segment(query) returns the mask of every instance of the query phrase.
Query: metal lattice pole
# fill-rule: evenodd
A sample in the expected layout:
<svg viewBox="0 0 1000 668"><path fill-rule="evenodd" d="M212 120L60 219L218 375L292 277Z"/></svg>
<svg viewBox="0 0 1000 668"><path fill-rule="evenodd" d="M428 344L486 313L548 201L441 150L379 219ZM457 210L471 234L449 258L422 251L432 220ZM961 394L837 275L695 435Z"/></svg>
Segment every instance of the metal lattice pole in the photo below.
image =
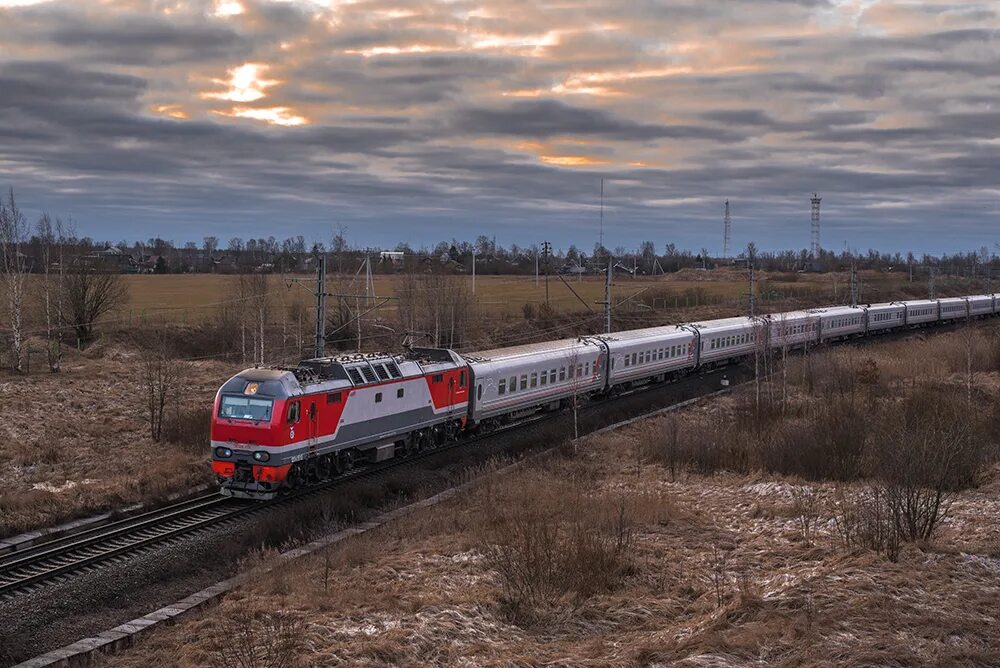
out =
<svg viewBox="0 0 1000 668"><path fill-rule="evenodd" d="M814 192L811 201L811 240L810 253L811 259L816 260L819 258L820 250L820 208L821 198Z"/></svg>
<svg viewBox="0 0 1000 668"><path fill-rule="evenodd" d="M319 259L317 271L317 280L316 297L317 301L316 314L315 344L314 355L317 359L323 357L325 353L325 307L326 253L321 253Z"/></svg>
<svg viewBox="0 0 1000 668"><path fill-rule="evenodd" d="M728 199L725 201L724 222L724 236L723 253L722 255L723 259L728 259L730 255L731 226L730 203Z"/></svg>

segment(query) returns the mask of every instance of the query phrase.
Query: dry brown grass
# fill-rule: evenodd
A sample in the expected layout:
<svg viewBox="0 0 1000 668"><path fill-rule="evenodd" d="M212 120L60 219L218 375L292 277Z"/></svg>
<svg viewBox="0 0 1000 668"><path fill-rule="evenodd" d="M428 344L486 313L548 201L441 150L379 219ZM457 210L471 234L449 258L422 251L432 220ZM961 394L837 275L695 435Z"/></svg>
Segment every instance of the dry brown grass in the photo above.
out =
<svg viewBox="0 0 1000 668"><path fill-rule="evenodd" d="M950 508L932 542L900 543L894 561L858 543L846 550L838 523L847 501L865 493L864 482L841 483L773 475L751 466L743 473L678 464L671 472L668 457L648 444L655 439L681 449L692 435L683 425L718 421L733 426L737 413L744 429L812 419L811 392L823 402L869 404L911 387L893 370L911 365L891 343L888 350L836 351L836 358L813 357L813 368L833 371L833 379L814 377L796 366L797 384L784 414L746 417L746 399L730 397L690 409L679 420L657 419L589 439L576 456L558 455L531 470L485 482L460 497L314 555L229 595L220 607L173 628L161 629L130 654L107 661L111 666L208 665L216 661L220 621L236 614L280 614L303 624L293 655L297 665L667 665L690 666L719 665L994 665L1000 640L995 610L1000 609L1000 531L993 520L1000 512L1000 468L993 464L980 471L976 486L955 491ZM963 385L948 361L925 368L920 387L931 381ZM837 427L828 415L799 434L812 439ZM977 393L993 387L996 373L986 367L978 378ZM940 346L929 340L926 352L942 359ZM854 431L830 439L849 442ZM727 435L712 431L721 445Z"/></svg>
<svg viewBox="0 0 1000 668"><path fill-rule="evenodd" d="M166 441L155 443L150 439L136 369L136 352L124 347L102 347L99 360L76 354L66 360L62 374L35 374L21 378L6 377L0 380L0 478L5 490L0 497L0 534L4 536L100 510L158 498L210 479L207 463L208 409L221 378L230 376L234 368L215 362L187 363L185 390L177 404L169 402L166 418Z"/></svg>
<svg viewBox="0 0 1000 668"><path fill-rule="evenodd" d="M297 665L683 665L990 665L1000 640L996 624L1000 531L991 519L1000 511L1000 476L994 467L983 476L979 487L958 492L949 517L933 543L903 545L895 563L867 550L845 551L835 523L844 488L832 483L755 474L670 472L660 462L643 460L644 440L664 427L648 421L588 440L576 456L556 456L527 471L489 480L460 497L314 555L229 595L221 606L176 627L162 629L126 655L108 660L110 666L207 665L215 657L219 621L238 614L282 614L303 624L294 656ZM511 582L529 582L540 590L527 597L512 591ZM721 408L711 403L688 411L703 419Z"/></svg>
<svg viewBox="0 0 1000 668"><path fill-rule="evenodd" d="M239 277L234 275L195 274L191 275L137 275L124 277L132 297L124 315L130 312L133 320L163 316L172 321L184 320L189 323L213 319L218 309L216 303L236 296ZM744 271L721 268L706 272L689 270L658 276L617 276L615 282L616 301L632 294L654 294L661 300L660 305L669 308L703 305L721 300L735 300L747 291L747 278ZM541 304L545 302L544 277L536 284L534 276L507 276L481 275L476 278L476 302L481 312L496 315L520 315L525 303ZM814 296L823 302L841 303L848 294L849 277L846 273L808 274L758 272L761 292L766 297L772 293L790 298L803 298ZM922 282L908 283L904 274L866 273L862 274L865 301L887 300L926 293L926 287ZM577 312L581 304L556 276L549 278L549 302L558 312ZM588 276L581 280L565 277L587 303L603 300L604 278L599 276ZM305 293L299 287L289 291L278 276L270 276L271 292L282 302L303 302ZM378 295L398 295L399 289L406 281L402 275L375 275L375 290ZM471 287L471 275L457 275ZM950 291L940 280L938 290L944 294Z"/></svg>

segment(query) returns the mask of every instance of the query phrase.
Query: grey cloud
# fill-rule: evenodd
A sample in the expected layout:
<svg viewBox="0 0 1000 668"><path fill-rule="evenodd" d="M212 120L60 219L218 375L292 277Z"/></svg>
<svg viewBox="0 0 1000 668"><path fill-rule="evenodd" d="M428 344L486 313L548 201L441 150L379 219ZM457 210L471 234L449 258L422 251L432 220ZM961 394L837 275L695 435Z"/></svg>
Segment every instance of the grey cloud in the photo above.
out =
<svg viewBox="0 0 1000 668"><path fill-rule="evenodd" d="M695 138L720 140L734 136L723 130L686 125L660 125L636 122L619 118L603 110L576 107L552 100L519 102L500 108L495 107L487 108L482 107L461 109L453 116L453 127L466 134L489 134L538 138L548 138L563 135L599 136L634 141L639 141L668 138Z"/></svg>
<svg viewBox="0 0 1000 668"><path fill-rule="evenodd" d="M817 0L592 2L545 5L518 0L492 5L494 18L463 20L456 15L476 5L371 2L319 11L309 4L243 0L247 14L228 22L196 14L173 16L64 1L0 12L8 53L45 53L46 62L0 60L0 184L24 190L23 204L75 216L84 232L97 237L274 235L276 219L308 236L328 237L332 219L352 225L360 244L422 243L454 235L498 231L502 241L535 242L541 228L559 245L596 239L598 179L606 179L606 230L617 246L649 237L695 248L718 245L722 200L734 202L736 242L789 247L807 244L808 192L824 194L824 239L850 239L852 245L898 247L901 238L931 247L935 220L956 220L948 244L974 243L999 218L983 203L995 201L997 137L998 46L985 3L947 12L948 32L936 20L877 37L831 31L803 38L768 39L767 34L793 32L827 3ZM586 72L626 72L676 63L665 46L716 38L725 47L733 25L741 27L726 58L741 65L745 45L755 70L607 82L625 93L617 97L557 96L515 101L502 93L527 89L544 91ZM284 128L214 115L230 103L198 98L206 80L250 59L272 65L266 75L285 81L249 106L287 106L313 120L307 127ZM453 45L465 25L502 35L534 35L565 29L554 47L362 58L343 49L416 43ZM538 140L551 152L605 158L609 163L587 171L545 164L518 139ZM191 114L184 122L154 116L149 106L173 101ZM377 19L375 9L413 8L418 18ZM916 119L910 127L881 127L873 122L887 114ZM910 199L920 203L905 209L878 208ZM660 167L631 168L633 160Z"/></svg>

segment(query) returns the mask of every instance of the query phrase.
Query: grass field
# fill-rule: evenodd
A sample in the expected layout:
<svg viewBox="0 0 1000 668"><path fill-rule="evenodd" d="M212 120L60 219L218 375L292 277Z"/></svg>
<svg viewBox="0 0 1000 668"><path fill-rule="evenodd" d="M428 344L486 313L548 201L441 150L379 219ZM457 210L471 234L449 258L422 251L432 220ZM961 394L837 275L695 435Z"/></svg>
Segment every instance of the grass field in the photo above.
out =
<svg viewBox="0 0 1000 668"><path fill-rule="evenodd" d="M173 321L195 322L213 317L223 303L232 303L239 298L239 276L190 274L186 275L131 275L125 277L131 295L123 316L133 318L152 317ZM526 303L541 304L547 300L557 312L576 312L587 310L584 302L596 311L604 297L604 277L566 278L566 284L556 276L549 276L547 291L544 276L537 281L531 276L477 276L474 300L481 310L493 314L519 314ZM686 271L664 276L616 277L613 286L613 299L616 303L631 296L659 309L731 301L734 305L748 293L749 285L745 272L732 270ZM787 297L822 297L831 303L847 300L849 279L845 273L811 275L798 274L760 275L756 289L763 301ZM288 306L297 303L311 307L313 283L310 275L280 276L269 276L271 295L276 306ZM907 283L906 274L865 274L863 278L863 299L888 299L904 296L900 291ZM364 278L332 277L328 284L328 291L364 295ZM377 275L375 279L375 294L381 297L394 297L402 278L398 275ZM472 276L461 276L468 290L472 290ZM911 284L912 290L922 290L921 284Z"/></svg>

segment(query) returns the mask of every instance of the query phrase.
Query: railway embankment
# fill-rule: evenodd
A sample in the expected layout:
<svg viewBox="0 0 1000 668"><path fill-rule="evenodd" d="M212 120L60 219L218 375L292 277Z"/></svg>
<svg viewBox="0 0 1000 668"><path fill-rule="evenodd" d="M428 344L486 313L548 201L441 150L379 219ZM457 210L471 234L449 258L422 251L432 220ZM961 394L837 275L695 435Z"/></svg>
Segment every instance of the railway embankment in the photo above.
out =
<svg viewBox="0 0 1000 668"><path fill-rule="evenodd" d="M721 663L991 665L1000 646L996 613L1000 592L1000 530L995 526L1000 488L993 407L999 390L996 340L959 331L809 355L766 370L764 382L744 385L727 397L595 436L539 464L486 482L444 501L255 577L226 595L220 604L150 634L135 648L107 661L111 666L139 666L166 660L177 665L220 663L248 648L286 653L292 665L332 663L375 665L521 662L604 665Z"/></svg>

